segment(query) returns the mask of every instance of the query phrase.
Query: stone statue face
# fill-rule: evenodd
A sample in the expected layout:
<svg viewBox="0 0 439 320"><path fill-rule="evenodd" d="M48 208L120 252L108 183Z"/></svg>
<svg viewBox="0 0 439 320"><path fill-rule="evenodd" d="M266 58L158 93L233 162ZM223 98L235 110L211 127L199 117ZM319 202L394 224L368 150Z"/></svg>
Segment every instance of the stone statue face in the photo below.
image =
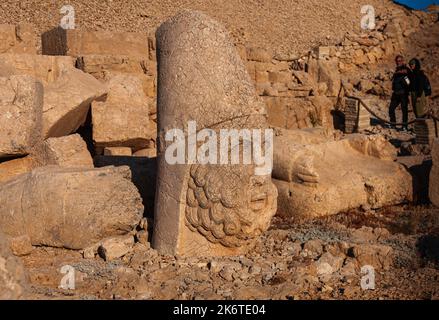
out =
<svg viewBox="0 0 439 320"><path fill-rule="evenodd" d="M211 243L220 243L226 247L236 247L245 245L247 241L258 236L269 227L270 221L277 209L277 189L271 181L271 176L254 176L254 166L250 165L191 165L187 194L187 203L185 213L186 226L194 232L198 232L207 238Z"/></svg>

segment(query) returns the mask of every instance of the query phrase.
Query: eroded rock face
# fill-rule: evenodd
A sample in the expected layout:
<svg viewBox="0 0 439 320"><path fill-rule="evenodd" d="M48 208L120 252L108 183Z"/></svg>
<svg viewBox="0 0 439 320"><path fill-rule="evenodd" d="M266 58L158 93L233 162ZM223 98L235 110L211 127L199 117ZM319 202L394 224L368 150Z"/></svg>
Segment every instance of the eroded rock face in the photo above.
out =
<svg viewBox="0 0 439 320"><path fill-rule="evenodd" d="M387 205L398 204L412 199L412 177L403 166L393 161L396 157L396 151L392 145L386 141L384 137L378 135L372 136L352 135L345 139L337 141L329 137L325 139L318 135L314 139L309 138L310 143L294 142L293 135L286 134L275 137L275 149L273 176L279 191L279 206L278 215L286 217L292 217L301 219L312 218L334 214L363 206L367 208L379 208Z"/></svg>
<svg viewBox="0 0 439 320"><path fill-rule="evenodd" d="M15 257L12 254L9 247L9 242L3 233L0 232L0 300L14 300L24 298L27 283L23 266L19 260Z"/></svg>
<svg viewBox="0 0 439 320"><path fill-rule="evenodd" d="M439 139L435 139L433 143L431 154L432 156L433 165L430 173L429 188L429 196L430 200L435 206L439 206Z"/></svg>
<svg viewBox="0 0 439 320"><path fill-rule="evenodd" d="M153 240L153 246L162 253L182 255L223 255L238 254L246 251L255 237L268 228L270 220L276 210L277 191L271 181L270 175L255 176L255 165L233 165L169 164L165 158L165 151L173 143L165 139L166 133L173 129L180 129L188 136L188 121L196 121L197 130L209 128L218 134L220 129L251 129L266 128L266 114L264 104L258 97L242 62L228 34L222 26L200 12L184 11L161 25L156 34L159 70L158 83L158 173Z"/></svg>
<svg viewBox="0 0 439 320"><path fill-rule="evenodd" d="M92 103L93 139L96 147L101 150L105 147L129 147L136 151L147 147L151 138L155 137L155 131L149 121L149 110L148 101L142 89L142 83L136 76L119 74L113 77L109 80L108 87L109 92L105 101L96 101Z"/></svg>
<svg viewBox="0 0 439 320"><path fill-rule="evenodd" d="M56 166L46 166L32 171L0 185L0 228L6 234L13 237L28 235L33 245L43 245L76 249L81 249L91 245L106 237L126 234L131 231L140 220L143 213L143 208L140 196L136 188L131 182L131 174L128 167L109 167L97 169L63 168Z"/></svg>
<svg viewBox="0 0 439 320"><path fill-rule="evenodd" d="M4 157L19 156L28 154L33 146L37 143L42 140L41 130L42 126L43 96L43 85L31 76L10 76L10 77L0 77L0 158Z"/></svg>

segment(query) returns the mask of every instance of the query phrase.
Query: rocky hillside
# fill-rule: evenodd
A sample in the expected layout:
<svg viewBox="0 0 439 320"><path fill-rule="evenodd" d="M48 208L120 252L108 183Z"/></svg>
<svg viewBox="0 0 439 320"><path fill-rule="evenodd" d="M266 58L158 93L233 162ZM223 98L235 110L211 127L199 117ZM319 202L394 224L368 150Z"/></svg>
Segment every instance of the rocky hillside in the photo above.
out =
<svg viewBox="0 0 439 320"><path fill-rule="evenodd" d="M312 0L305 1L295 0L274 0L270 1L256 0L229 0L225 1L205 0L153 0L149 1L133 0L127 1L73 0L69 2L75 9L76 24L78 29L89 30L101 30L139 32L153 32L163 21L172 16L182 9L196 9L204 12L221 22L232 32L237 41L247 46L258 46L272 49L279 54L301 54L313 47L320 45L334 44L342 39L343 34L349 31L359 31L362 14L360 10L365 2L360 0L344 1L330 0L326 1ZM67 3L63 0L51 0L39 1L35 0L23 1L5 0L0 3L0 21L4 23L15 24L19 22L29 22L35 25L38 33L42 33L58 25L62 16L59 9ZM366 4L374 5L378 17L400 7L389 0L371 0Z"/></svg>

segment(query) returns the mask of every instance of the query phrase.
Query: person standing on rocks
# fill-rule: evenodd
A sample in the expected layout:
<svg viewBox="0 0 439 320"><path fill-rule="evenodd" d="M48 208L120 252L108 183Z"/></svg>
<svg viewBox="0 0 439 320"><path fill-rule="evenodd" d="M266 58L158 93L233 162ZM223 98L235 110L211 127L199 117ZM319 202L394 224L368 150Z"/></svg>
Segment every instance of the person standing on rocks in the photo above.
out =
<svg viewBox="0 0 439 320"><path fill-rule="evenodd" d="M427 99L426 97L431 95L431 86L428 78L425 74L421 67L421 62L416 58L410 59L409 65L411 70L410 85L410 91L411 101L416 118L422 118L425 114L427 103Z"/></svg>
<svg viewBox="0 0 439 320"><path fill-rule="evenodd" d="M396 66L396 70L392 78L392 91L393 91L389 108L389 114L390 122L396 123L396 116L395 111L398 106L401 105L402 115L402 122L404 123L402 128L404 131L408 131L407 121L408 123L408 114L409 94L409 90L411 70L406 66L403 56L399 55L395 57Z"/></svg>

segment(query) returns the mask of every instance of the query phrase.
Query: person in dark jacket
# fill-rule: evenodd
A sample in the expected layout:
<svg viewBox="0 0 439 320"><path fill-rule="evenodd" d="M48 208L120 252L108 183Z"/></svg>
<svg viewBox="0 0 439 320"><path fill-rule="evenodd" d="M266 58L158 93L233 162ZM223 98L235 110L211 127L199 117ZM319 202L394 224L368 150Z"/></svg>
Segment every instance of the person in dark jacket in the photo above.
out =
<svg viewBox="0 0 439 320"><path fill-rule="evenodd" d="M389 114L390 122L396 123L396 116L395 111L398 106L401 105L402 115L402 122L406 125L403 125L403 130L408 130L407 121L408 123L408 115L409 93L409 87L410 83L411 71L406 65L403 56L399 55L395 58L396 65L396 69L394 74L392 78L392 91L393 91L389 108Z"/></svg>
<svg viewBox="0 0 439 320"><path fill-rule="evenodd" d="M410 94L413 110L415 114L416 118L420 118L424 116L426 111L427 103L426 97L431 95L431 88L429 80L421 68L421 64L419 60L415 58L410 60L409 64L411 71L410 82Z"/></svg>

